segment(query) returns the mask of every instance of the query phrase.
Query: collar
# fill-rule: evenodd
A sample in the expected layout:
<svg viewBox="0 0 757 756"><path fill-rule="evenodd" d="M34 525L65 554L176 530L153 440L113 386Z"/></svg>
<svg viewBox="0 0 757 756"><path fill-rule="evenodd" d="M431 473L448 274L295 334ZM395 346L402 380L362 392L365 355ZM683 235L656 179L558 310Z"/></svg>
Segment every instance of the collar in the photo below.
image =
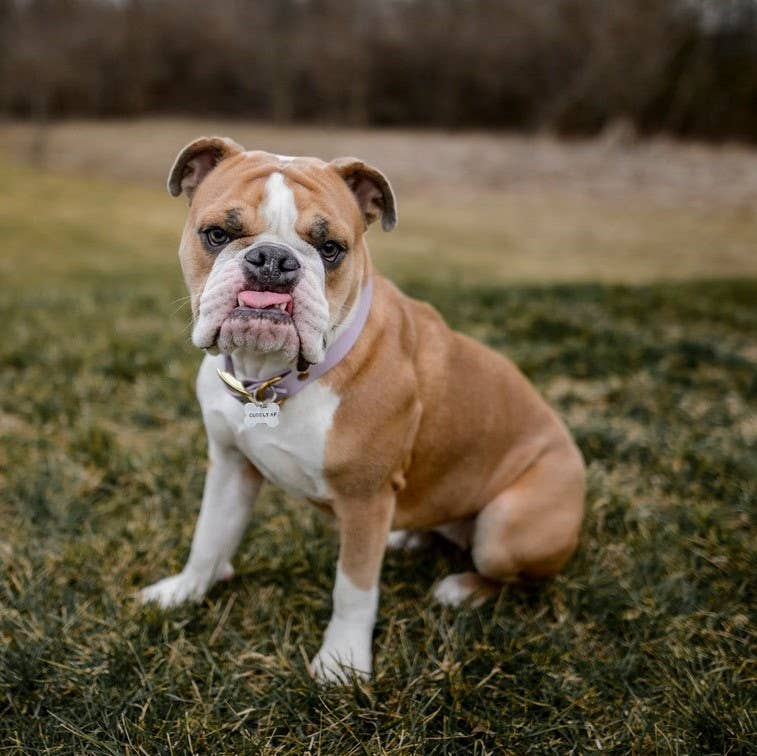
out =
<svg viewBox="0 0 757 756"><path fill-rule="evenodd" d="M238 379L235 374L231 355L225 355L225 370L218 369L219 376L230 393L240 402L275 402L280 404L298 393L308 385L318 379L341 361L352 348L360 335L368 318L371 307L373 282L370 276L360 292L355 314L350 324L327 350L324 359L319 363L307 366L305 370L290 370L265 378L250 378Z"/></svg>

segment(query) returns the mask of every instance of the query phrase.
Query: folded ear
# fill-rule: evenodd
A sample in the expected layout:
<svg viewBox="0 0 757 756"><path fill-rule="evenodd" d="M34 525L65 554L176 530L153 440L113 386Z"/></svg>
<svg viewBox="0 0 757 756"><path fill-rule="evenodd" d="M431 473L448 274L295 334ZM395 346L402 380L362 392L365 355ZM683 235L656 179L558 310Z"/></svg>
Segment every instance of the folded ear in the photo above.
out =
<svg viewBox="0 0 757 756"><path fill-rule="evenodd" d="M187 145L178 155L170 171L167 184L168 191L172 196L177 197L183 192L191 202L192 197L197 187L209 172L221 161L239 153L244 152L244 148L229 138L223 137L202 137Z"/></svg>
<svg viewBox="0 0 757 756"><path fill-rule="evenodd" d="M355 158L344 157L335 159L331 163L349 186L357 201L367 225L380 218L383 231L391 231L397 224L397 215L394 195L388 180L380 171Z"/></svg>

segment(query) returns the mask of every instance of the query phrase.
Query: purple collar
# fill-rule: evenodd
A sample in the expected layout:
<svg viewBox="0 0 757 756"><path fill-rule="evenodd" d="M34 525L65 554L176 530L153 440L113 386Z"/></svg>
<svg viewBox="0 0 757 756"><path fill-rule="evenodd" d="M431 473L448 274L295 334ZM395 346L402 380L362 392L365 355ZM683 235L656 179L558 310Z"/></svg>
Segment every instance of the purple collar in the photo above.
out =
<svg viewBox="0 0 757 756"><path fill-rule="evenodd" d="M225 372L219 369L218 373L226 388L238 401L245 403L252 400L260 402L276 402L280 404L295 395L309 384L318 379L341 361L351 349L360 335L368 318L371 307L373 282L370 276L360 292L355 314L351 323L327 350L324 359L302 371L287 370L281 373L265 378L252 378L236 379L233 362L230 355L225 356Z"/></svg>

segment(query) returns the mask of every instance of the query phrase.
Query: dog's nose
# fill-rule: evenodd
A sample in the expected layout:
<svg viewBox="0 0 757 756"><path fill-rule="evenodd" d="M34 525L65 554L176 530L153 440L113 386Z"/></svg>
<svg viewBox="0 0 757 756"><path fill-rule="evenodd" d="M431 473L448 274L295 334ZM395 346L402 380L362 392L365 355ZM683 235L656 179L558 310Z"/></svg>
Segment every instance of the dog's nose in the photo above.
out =
<svg viewBox="0 0 757 756"><path fill-rule="evenodd" d="M255 245L244 254L244 265L249 275L256 281L266 284L291 285L297 280L300 265L292 251L285 246L269 243Z"/></svg>

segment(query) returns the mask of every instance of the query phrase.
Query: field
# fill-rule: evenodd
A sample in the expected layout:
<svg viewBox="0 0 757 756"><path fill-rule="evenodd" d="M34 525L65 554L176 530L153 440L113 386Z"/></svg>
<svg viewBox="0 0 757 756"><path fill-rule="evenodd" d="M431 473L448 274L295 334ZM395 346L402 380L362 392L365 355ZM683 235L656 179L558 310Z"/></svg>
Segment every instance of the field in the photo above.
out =
<svg viewBox="0 0 757 756"><path fill-rule="evenodd" d="M16 124L2 125L0 294L0 693L0 747L4 753L574 753L592 752L749 753L757 740L754 612L757 355L757 156L744 148L655 143L631 146L482 135L332 133L227 124L141 122L63 125L52 130L44 167L29 164L31 131ZM386 169L399 192L400 226L393 235L369 234L376 262L408 292L433 302L452 324L512 356L563 415L586 457L589 471L588 513L580 550L561 576L545 584L512 588L483 608L453 611L433 605L428 591L436 578L467 567L468 556L441 542L428 554L389 554L383 570L374 680L339 689L316 687L305 671L328 619L337 543L327 520L268 487L236 560L237 577L212 591L205 603L165 613L141 607L131 597L139 587L180 568L187 553L201 490L206 451L192 384L201 355L188 344L188 312L175 254L184 208L159 186L178 146L210 129L283 152L358 153Z"/></svg>

